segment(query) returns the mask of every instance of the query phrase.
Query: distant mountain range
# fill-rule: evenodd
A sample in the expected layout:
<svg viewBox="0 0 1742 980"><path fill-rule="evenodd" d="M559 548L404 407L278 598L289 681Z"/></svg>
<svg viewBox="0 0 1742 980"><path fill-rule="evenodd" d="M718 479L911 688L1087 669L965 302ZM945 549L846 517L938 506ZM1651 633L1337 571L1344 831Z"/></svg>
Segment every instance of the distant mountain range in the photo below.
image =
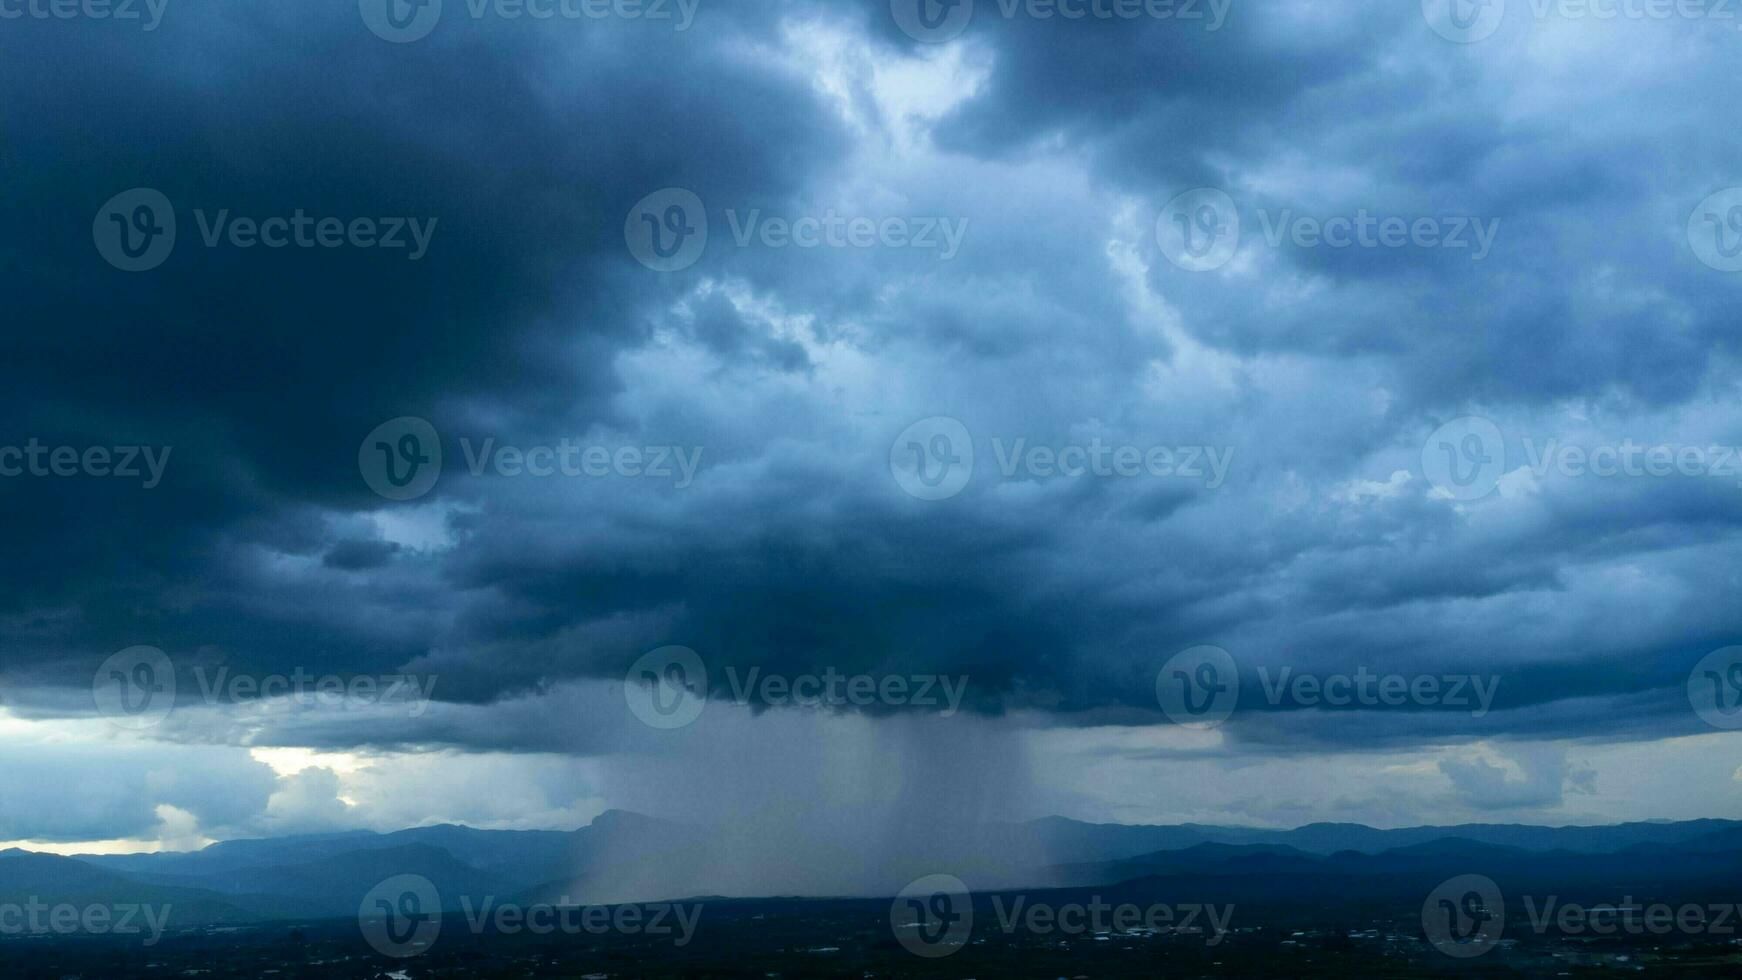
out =
<svg viewBox="0 0 1742 980"><path fill-rule="evenodd" d="M1096 888L1191 894L1201 901L1311 901L1320 894L1341 900L1406 898L1456 874L1478 873L1525 888L1635 890L1642 895L1677 889L1704 893L1742 880L1742 821L1710 820L1562 828L1482 824L1385 830L1352 824L1316 824L1285 831L1195 825L1126 827L1051 818L982 828L966 850L955 841L954 861L931 869L956 874L976 889ZM705 869L721 866L709 836L685 825L612 810L575 832L482 830L445 824L382 834L367 831L219 842L197 852L64 857L16 850L0 851L0 900L171 906L171 928L350 917L373 886L392 875L417 874L434 884L448 912L468 901L579 903L670 900L716 893ZM829 852L829 860L852 861L845 849Z"/></svg>
<svg viewBox="0 0 1742 980"><path fill-rule="evenodd" d="M1347 850L1371 854L1448 838L1513 847L1532 851L1565 850L1605 854L1638 844L1674 844L1722 831L1742 828L1742 822L1712 819L1675 822L1640 822L1606 826L1550 827L1509 824L1476 824L1384 830L1357 824L1317 823L1286 831L1187 824L1167 826L1091 824L1052 816L1016 827L1019 833L1033 834L1040 848L1054 857L1054 863L1071 863L1127 857L1157 851L1179 850L1203 844L1276 845L1323 856Z"/></svg>

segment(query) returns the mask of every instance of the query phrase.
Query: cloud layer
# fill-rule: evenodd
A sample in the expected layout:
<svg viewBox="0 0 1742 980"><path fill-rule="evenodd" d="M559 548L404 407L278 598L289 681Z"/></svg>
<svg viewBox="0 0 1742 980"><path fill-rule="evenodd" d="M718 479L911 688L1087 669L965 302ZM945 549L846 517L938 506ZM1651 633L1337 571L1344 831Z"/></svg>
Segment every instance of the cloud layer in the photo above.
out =
<svg viewBox="0 0 1742 980"><path fill-rule="evenodd" d="M1232 3L1223 17L1048 18L983 0L960 35L942 45L914 39L885 2L702 3L688 28L646 18L511 19L457 4L419 41L383 41L345 3L284 10L186 1L148 33L118 21L20 20L7 27L0 251L11 274L0 447L172 447L161 481L27 474L0 478L0 693L19 718L87 717L97 666L122 647L156 645L176 662L184 709L158 734L177 743L610 755L627 750L620 702L580 720L564 710L578 685L619 683L638 656L673 643L696 649L720 698L729 672L969 677L964 712L1027 732L1164 725L1155 676L1177 651L1215 643L1238 662L1241 707L1213 751L1232 760L1518 742L1511 778L1481 753L1429 766L1470 806L1530 809L1592 784L1563 746L1710 733L1685 694L1696 661L1738 639L1742 462L1737 373L1738 279L1722 259L1742 231L1713 195L1742 184L1742 143L1727 104L1737 65L1734 24L1711 18L1625 23L1510 10L1491 37L1450 42L1413 3ZM193 670L438 677L430 712L249 714L246 726L194 696ZM1262 679L1285 667L1321 678L1356 673L1497 678L1491 711L1436 704L1326 706L1265 697ZM213 222L298 216L432 221L426 255L376 247L242 247ZM106 201L136 186L158 189L175 208L177 243L157 269L124 273L92 246ZM401 502L372 491L358 449L376 426L410 415L438 432L445 464L428 493ZM709 231L693 262L664 273L637 259L638 207L665 187L693 193ZM1488 492L1465 500L1434 461L1446 424L1469 415L1494 423ZM975 463L947 499L923 499L893 456L934 462L936 418L958 423ZM1173 204L1199 187L1226 194L1238 247L1206 272L1178 249L1206 212ZM1627 445L1701 451L1698 468L1602 476L1559 455ZM141 834L178 795L95 801L60 837ZM335 787L284 787L256 767L224 777L241 800L335 799ZM1430 223L1434 242L1335 246L1338 225ZM575 472L529 473L566 446ZM235 814L198 810L202 828L243 826ZM592 786L538 804L569 814ZM125 764L94 748L81 765Z"/></svg>

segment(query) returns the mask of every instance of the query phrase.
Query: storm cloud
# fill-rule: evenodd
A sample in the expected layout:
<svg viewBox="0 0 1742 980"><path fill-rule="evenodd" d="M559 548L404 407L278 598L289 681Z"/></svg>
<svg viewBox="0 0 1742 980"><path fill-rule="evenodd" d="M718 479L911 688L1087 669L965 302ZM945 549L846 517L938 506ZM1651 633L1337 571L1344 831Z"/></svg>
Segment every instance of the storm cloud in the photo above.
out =
<svg viewBox="0 0 1742 980"><path fill-rule="evenodd" d="M1109 747L1107 759L1255 758L1545 740L1631 742L1711 732L1685 694L1699 658L1742 637L1742 460L1723 471L1721 449L1742 446L1736 365L1742 278L1707 259L1701 203L1742 183L1742 140L1728 103L1738 57L1733 23L1677 19L1631 24L1510 12L1492 37L1456 44L1410 3L1232 3L1220 23L1174 17L1047 19L989 0L944 44L905 33L889 2L702 2L687 28L648 18L512 20L453 3L427 36L395 44L371 31L353 3L250 5L174 0L149 33L116 21L17 19L0 30L0 255L8 272L1 447L171 447L160 481L47 473L0 477L0 695L19 719L87 718L98 664L139 643L167 652L185 708L156 734L174 744L595 755L647 751L616 691L638 656L672 644L698 652L717 700L735 673L967 677L963 712L1009 732L1165 726L1156 673L1178 651L1213 643L1237 662L1240 706L1216 746ZM284 673L438 677L428 712L296 712L235 718L197 699L196 669ZM1258 671L1494 678L1493 704L1332 705L1266 698ZM1485 756L1430 764L1464 805L1531 809L1592 785L1564 750L1530 745L1511 780ZM124 272L92 245L105 203L131 188L155 188L175 208L176 245L159 267ZM440 479L411 500L376 493L358 456L372 430L406 416L428 421L442 448ZM423 227L423 248L244 245L213 223L300 216ZM665 271L636 251L637 208L670 187L701 202L708 232L692 262ZM1198 271L1169 245L1179 196L1204 187L1226 195L1241 233L1226 262ZM1434 469L1435 431L1469 415L1493 422L1500 461L1486 494L1464 497ZM1537 460L1548 446L1698 448L1700 467L1630 475ZM959 423L975 459L953 494L915 493L891 455L933 462L935 418ZM320 827L333 786L278 787L254 771L251 815L198 811L201 826L259 829L271 794ZM1334 245L1338 220L1432 227L1433 243ZM119 800L60 837L135 835L162 816ZM912 708L882 700L840 708L886 722ZM955 252L924 244L940 227L961 229ZM972 753L1026 761L979 738ZM794 710L753 697L750 715Z"/></svg>

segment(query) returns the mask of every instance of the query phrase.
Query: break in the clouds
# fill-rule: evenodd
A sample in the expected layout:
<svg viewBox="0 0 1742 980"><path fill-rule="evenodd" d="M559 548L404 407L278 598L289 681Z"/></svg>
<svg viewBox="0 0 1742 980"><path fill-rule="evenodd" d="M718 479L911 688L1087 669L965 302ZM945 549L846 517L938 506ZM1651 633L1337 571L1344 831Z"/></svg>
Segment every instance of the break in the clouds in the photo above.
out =
<svg viewBox="0 0 1742 980"><path fill-rule="evenodd" d="M965 744L1044 772L986 795L1013 813L1042 800L1101 816L1275 821L1351 814L1378 822L1482 811L1642 817L1611 798L1628 745L1713 732L1686 695L1696 662L1742 637L1737 357L1742 139L1730 121L1738 25L1714 16L1606 20L1515 2L1483 37L1457 36L1434 3L1056 4L1137 15L1040 16L1055 5L982 0L940 35L902 1L665 4L671 15L529 18L456 2L406 35L341 2L274 6L171 0L148 31L114 19L25 18L1 22L0 251L9 281L0 449L0 691L14 720L90 722L93 672L118 649L150 644L172 658L181 704L145 741L177 753L277 746L364 753L438 749L490 759L633 756L646 735L613 695L582 717L562 709L661 646L697 650L737 753L751 759L795 709L761 688L730 706L743 674L967 677L960 718L1006 733ZM89 807L89 828L12 819L0 838L145 836L184 813L205 833L479 817L442 804L365 819L327 785L241 757L228 813L192 783ZM1223 777L1311 753L1333 778L1277 783L1269 799L1205 792L1190 813L1118 797L1154 759L1180 757L1155 679L1174 654L1207 643L1233 656L1240 706L1203 746ZM213 670L256 677L432 676L429 710L246 714L252 690L200 697ZM1466 675L1494 686L1484 705L1429 698L1335 704L1274 685L1283 667L1314 677ZM537 766L501 764L500 786L529 785L553 825L636 795L595 771L559 792ZM1081 765L1076 751L1119 769L1094 795L1034 789ZM914 706L881 696L837 710L896 727ZM95 748L53 757L55 767L124 766ZM1029 738L1050 748L1008 755L997 744ZM397 482L422 457L423 484Z"/></svg>

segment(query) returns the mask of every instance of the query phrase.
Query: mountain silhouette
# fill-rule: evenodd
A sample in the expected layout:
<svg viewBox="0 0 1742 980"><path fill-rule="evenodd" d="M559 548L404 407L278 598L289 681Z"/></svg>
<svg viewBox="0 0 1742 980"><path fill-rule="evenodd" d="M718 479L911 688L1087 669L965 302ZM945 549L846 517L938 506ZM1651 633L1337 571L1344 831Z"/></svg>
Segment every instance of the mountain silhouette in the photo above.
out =
<svg viewBox="0 0 1742 980"><path fill-rule="evenodd" d="M1322 823L1284 830L1187 825L1137 826L1094 824L1053 817L1026 823L989 825L976 844L957 854L963 879L979 889L1058 888L1191 896L1200 901L1417 900L1440 882L1460 874L1482 874L1512 888L1577 891L1696 894L1725 886L1742 874L1742 822L1717 820L1635 823L1598 827L1543 827L1481 824L1384 830L1353 824ZM487 830L453 825L426 826L385 833L363 831L224 841L194 852L63 857L14 849L0 853L0 893L54 902L172 905L176 926L352 917L369 889L395 875L416 875L430 882L446 912L490 899L528 904L679 900L704 893L760 898L753 885L718 889L709 879L711 834L701 829L623 811L607 811L576 831ZM830 860L852 860L847 850L824 849Z"/></svg>

